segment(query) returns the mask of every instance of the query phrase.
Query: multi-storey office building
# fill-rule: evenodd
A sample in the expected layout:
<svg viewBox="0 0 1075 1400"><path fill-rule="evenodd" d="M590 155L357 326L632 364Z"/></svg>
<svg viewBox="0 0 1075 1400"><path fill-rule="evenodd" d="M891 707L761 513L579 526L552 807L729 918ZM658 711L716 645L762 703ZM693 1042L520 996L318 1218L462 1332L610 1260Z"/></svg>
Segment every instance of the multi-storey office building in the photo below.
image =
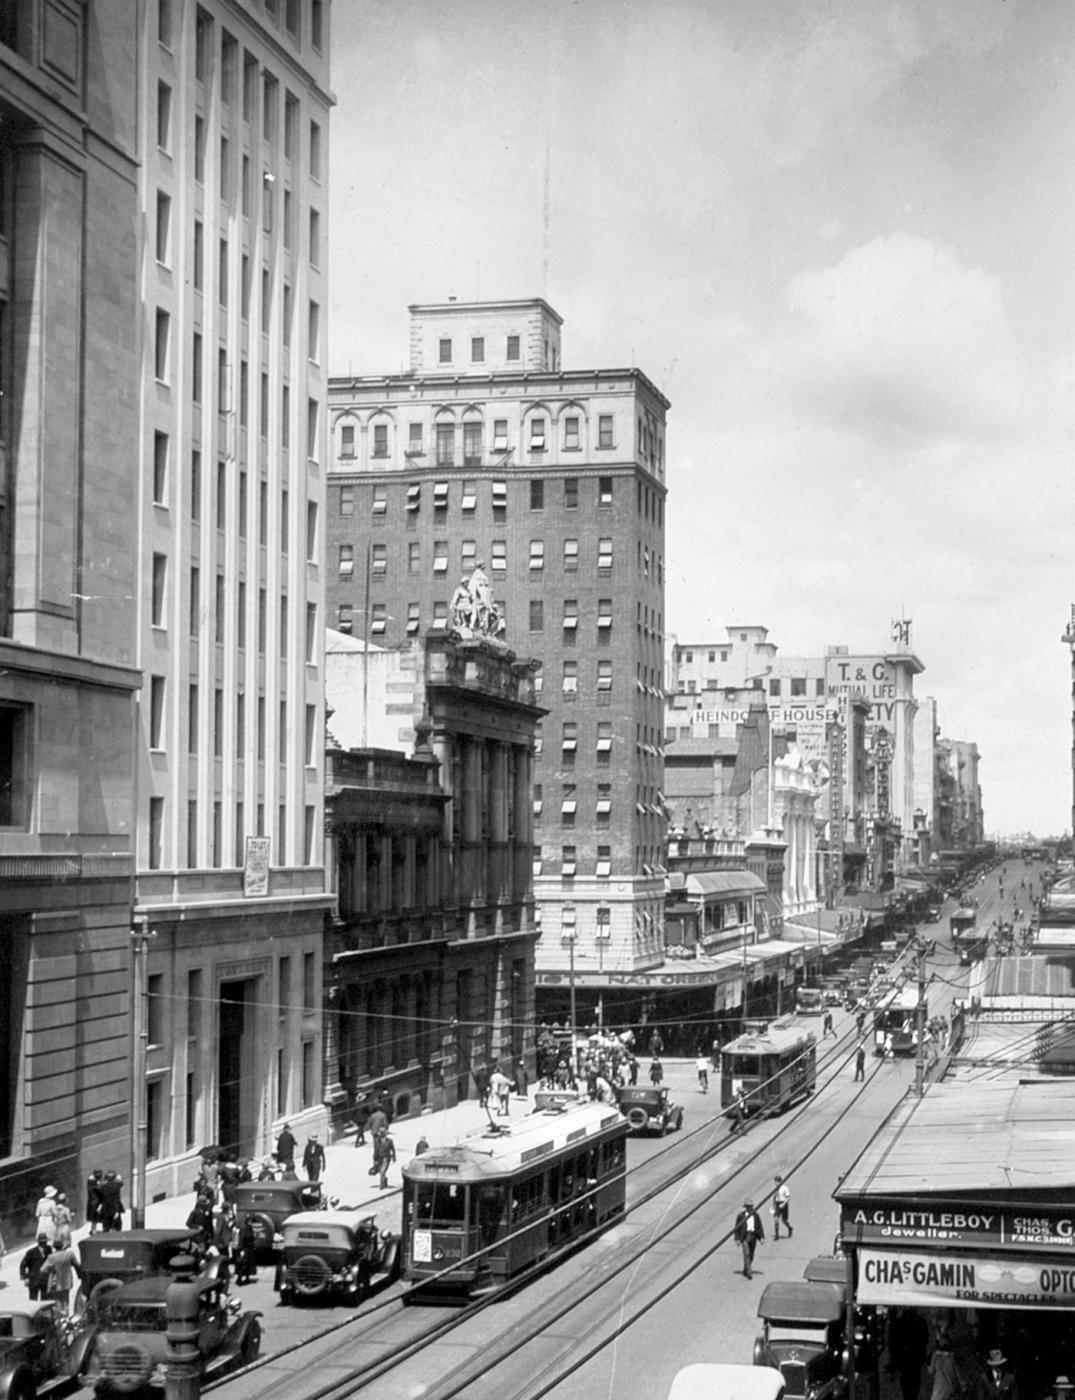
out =
<svg viewBox="0 0 1075 1400"><path fill-rule="evenodd" d="M32 1228L34 1201L47 1181L77 1193L92 1166L126 1168L129 1150L129 981L134 799L133 739L137 690L139 558L132 499L138 459L137 100L129 79L138 61L128 5L10 0L0 8L0 968L0 1209L8 1242Z"/></svg>
<svg viewBox="0 0 1075 1400"><path fill-rule="evenodd" d="M534 776L535 894L542 920L537 979L561 976L573 955L576 968L612 970L656 965L661 960L665 821L662 792L665 440L666 399L638 369L566 370L561 364L561 318L547 303L537 300L411 306L411 370L397 375L332 379L328 555L330 620L340 628L385 646L448 629L452 591L481 562L506 616L506 636L542 664L540 704L548 710L538 743Z"/></svg>
<svg viewBox="0 0 1075 1400"><path fill-rule="evenodd" d="M322 1114L321 963L325 895L322 863L323 689L324 322L328 155L328 6L318 1L269 4L160 0L145 7L137 68L142 129L139 191L145 235L139 268L144 356L139 407L139 471L129 505L141 540L138 641L144 684L139 726L136 924L148 934L147 1148L150 1192L183 1184L205 1140L263 1152L281 1120L314 1122Z"/></svg>

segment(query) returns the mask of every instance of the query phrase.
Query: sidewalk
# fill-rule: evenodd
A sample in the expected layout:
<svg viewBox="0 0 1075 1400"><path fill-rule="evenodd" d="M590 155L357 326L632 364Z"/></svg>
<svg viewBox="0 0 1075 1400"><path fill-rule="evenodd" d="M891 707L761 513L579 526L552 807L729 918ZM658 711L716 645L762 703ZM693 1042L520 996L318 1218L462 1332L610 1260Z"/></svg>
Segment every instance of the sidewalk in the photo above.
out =
<svg viewBox="0 0 1075 1400"><path fill-rule="evenodd" d="M393 1122L391 1129L398 1159L389 1172L389 1188L380 1190L378 1177L368 1174L372 1161L372 1141L367 1133L365 1145L356 1148L354 1131L325 1148L326 1168L322 1179L326 1195L338 1197L342 1206L364 1208L377 1216L378 1228L401 1231L401 1165L413 1159L419 1138L424 1135L432 1147L455 1143L485 1127L490 1119L474 1098L439 1112L427 1112ZM195 1200L193 1192L146 1205L145 1220L146 1228L181 1228L185 1225ZM19 1276L19 1264L26 1248L20 1246L0 1259L0 1309L27 1301L28 1294ZM664 1059L665 1083L680 1103L696 1095L697 1085L693 1059ZM513 1095L510 1101L510 1121L517 1121L534 1108L534 1087L527 1098ZM709 1099L713 1101L713 1112L719 1111L719 1076L715 1089L711 1072ZM84 1225L73 1232L75 1244L89 1233ZM305 1143L300 1140L296 1155L300 1156ZM130 1225L129 1209L124 1216L125 1227Z"/></svg>

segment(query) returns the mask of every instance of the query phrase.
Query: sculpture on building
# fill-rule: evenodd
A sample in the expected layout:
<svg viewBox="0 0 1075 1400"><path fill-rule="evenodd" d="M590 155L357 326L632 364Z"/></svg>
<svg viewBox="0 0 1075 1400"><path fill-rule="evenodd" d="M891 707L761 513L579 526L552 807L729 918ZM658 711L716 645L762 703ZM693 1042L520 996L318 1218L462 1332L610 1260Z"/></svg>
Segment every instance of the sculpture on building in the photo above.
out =
<svg viewBox="0 0 1075 1400"><path fill-rule="evenodd" d="M469 579L461 579L453 594L449 607L449 623L452 629L461 634L476 634L487 637L497 637L504 631L505 622L502 610L493 598L491 584L482 564L479 560Z"/></svg>

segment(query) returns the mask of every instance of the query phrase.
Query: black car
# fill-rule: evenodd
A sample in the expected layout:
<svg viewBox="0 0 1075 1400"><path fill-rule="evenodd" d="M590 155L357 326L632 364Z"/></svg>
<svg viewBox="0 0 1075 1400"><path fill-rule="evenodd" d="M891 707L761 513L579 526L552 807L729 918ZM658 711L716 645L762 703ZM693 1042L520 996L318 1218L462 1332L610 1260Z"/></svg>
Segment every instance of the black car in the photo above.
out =
<svg viewBox="0 0 1075 1400"><path fill-rule="evenodd" d="M77 1384L69 1357L69 1326L56 1301L48 1300L0 1309L0 1400L29 1400L61 1390L73 1390Z"/></svg>
<svg viewBox="0 0 1075 1400"><path fill-rule="evenodd" d="M234 1187L232 1199L237 1211L237 1220L240 1227L248 1218L253 1226L256 1253L263 1255L272 1250L285 1220L298 1212L321 1208L325 1204L321 1184L290 1180L241 1183Z"/></svg>
<svg viewBox="0 0 1075 1400"><path fill-rule="evenodd" d="M399 1238L389 1232L378 1232L374 1217L359 1210L342 1208L337 1210L306 1212L292 1216L283 1225L276 1284L281 1302L342 1300L352 1305L366 1296L376 1274L388 1281L399 1275Z"/></svg>
<svg viewBox="0 0 1075 1400"><path fill-rule="evenodd" d="M621 1112L627 1119L631 1132L640 1134L654 1130L663 1136L667 1130L677 1130L682 1127L683 1109L671 1102L668 1089L662 1086L625 1086L617 1089L617 1101Z"/></svg>

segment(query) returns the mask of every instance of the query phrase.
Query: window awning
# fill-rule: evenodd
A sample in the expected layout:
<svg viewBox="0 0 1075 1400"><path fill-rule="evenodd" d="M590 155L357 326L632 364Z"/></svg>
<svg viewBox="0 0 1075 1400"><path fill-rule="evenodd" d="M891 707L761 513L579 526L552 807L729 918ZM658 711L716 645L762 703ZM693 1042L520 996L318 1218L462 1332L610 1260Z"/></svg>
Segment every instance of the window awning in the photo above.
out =
<svg viewBox="0 0 1075 1400"><path fill-rule="evenodd" d="M705 896L714 895L757 894L766 891L765 883L756 875L751 872L742 870L692 872L687 875L686 886L688 893Z"/></svg>

